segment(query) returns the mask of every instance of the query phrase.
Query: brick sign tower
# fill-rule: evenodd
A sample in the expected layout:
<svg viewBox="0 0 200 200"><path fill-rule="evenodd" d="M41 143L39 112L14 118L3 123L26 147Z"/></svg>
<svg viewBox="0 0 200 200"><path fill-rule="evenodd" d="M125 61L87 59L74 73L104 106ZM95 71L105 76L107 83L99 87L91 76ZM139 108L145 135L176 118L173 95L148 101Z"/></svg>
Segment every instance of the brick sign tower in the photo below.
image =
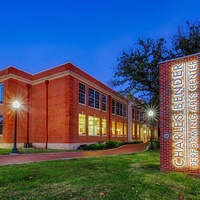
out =
<svg viewBox="0 0 200 200"><path fill-rule="evenodd" d="M162 171L178 171L192 173L200 173L200 156L199 152L200 138L200 77L200 53L160 63L159 66L160 95L160 122L161 152L160 158Z"/></svg>

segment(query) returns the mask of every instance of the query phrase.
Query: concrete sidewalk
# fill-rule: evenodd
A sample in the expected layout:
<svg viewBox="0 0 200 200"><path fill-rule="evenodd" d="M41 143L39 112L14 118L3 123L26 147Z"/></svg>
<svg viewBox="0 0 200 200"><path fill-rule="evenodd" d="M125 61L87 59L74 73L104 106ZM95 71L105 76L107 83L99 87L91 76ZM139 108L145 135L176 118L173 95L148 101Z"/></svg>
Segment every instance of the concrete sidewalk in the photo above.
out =
<svg viewBox="0 0 200 200"><path fill-rule="evenodd" d="M92 151L71 152L67 152L49 153L39 153L29 154L9 155L1 155L0 158L0 166L15 164L20 164L34 162L39 162L51 160L58 160L67 159L80 158L91 157L100 156L113 155L126 154L143 151L147 149L148 144L146 143L144 144L131 144L125 145L115 149L102 150Z"/></svg>

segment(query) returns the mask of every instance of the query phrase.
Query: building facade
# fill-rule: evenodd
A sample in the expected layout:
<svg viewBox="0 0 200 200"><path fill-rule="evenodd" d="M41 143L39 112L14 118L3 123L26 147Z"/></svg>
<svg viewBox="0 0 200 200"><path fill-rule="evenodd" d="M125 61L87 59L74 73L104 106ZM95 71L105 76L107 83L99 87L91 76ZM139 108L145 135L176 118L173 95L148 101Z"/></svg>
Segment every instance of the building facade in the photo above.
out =
<svg viewBox="0 0 200 200"><path fill-rule="evenodd" d="M17 143L18 147L28 146L32 145L34 148L74 149L83 144L102 142L109 140L128 141L139 140L146 142L150 136L149 128L144 122L144 118L142 110L136 106L134 102L129 101L110 88L83 71L69 62L51 69L32 75L14 67L9 67L0 71L0 148L12 148L13 144L14 118L14 113L11 105L14 100L19 100L22 106L18 112L17 135ZM157 129L154 129L154 139L157 139Z"/></svg>

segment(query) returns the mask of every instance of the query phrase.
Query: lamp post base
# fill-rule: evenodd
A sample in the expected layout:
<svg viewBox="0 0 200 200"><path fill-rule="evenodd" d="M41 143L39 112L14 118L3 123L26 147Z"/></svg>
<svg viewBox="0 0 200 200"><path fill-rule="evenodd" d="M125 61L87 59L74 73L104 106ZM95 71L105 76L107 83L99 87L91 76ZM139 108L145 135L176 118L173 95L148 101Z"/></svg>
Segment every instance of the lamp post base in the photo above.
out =
<svg viewBox="0 0 200 200"><path fill-rule="evenodd" d="M148 149L149 150L155 150L155 149L151 144Z"/></svg>
<svg viewBox="0 0 200 200"><path fill-rule="evenodd" d="M19 153L18 149L17 148L13 148L10 154L11 155L18 155Z"/></svg>

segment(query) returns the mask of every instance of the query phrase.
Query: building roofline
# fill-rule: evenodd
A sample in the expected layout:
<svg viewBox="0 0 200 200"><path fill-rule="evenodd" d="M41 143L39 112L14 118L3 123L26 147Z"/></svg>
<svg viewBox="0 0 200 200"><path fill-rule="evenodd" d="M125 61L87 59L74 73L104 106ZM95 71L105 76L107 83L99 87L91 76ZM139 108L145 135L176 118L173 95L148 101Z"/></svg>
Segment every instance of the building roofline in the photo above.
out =
<svg viewBox="0 0 200 200"><path fill-rule="evenodd" d="M47 80L50 75L51 77L51 70L56 69L61 69L67 65L69 66L69 68L68 70L73 71L78 74L78 72L77 72L72 69L70 69L70 65L76 69L77 69L84 74L83 75L90 77L95 81L96 81L100 84L99 86L103 89L107 88L109 91L115 95L120 96L122 99L127 100L127 98L120 94L119 93L96 78L92 76L91 75L80 68L78 67L74 64L70 62L65 62L65 63L57 65L48 69L42 71L34 74L29 73L14 66L10 66L4 69L0 70L1 71L3 71L10 68L13 68L26 74L30 77L28 78L27 76L27 80L34 81L38 79L38 80L47 77ZM59 72L54 73L56 74L63 73L63 72L67 70L67 69L64 69ZM44 74L41 74L46 72L48 75L42 75ZM37 76L40 76L40 75L42 76L37 78ZM17 76L24 77L20 75L19 75ZM48 74L48 70L50 73ZM86 79L88 78L86 77L85 77ZM31 80L30 78L31 76Z"/></svg>
<svg viewBox="0 0 200 200"><path fill-rule="evenodd" d="M185 56L183 56L176 58L164 61L159 62L158 65L162 64L163 63L174 61L179 60L181 59L190 57L200 55L200 52L192 54Z"/></svg>

